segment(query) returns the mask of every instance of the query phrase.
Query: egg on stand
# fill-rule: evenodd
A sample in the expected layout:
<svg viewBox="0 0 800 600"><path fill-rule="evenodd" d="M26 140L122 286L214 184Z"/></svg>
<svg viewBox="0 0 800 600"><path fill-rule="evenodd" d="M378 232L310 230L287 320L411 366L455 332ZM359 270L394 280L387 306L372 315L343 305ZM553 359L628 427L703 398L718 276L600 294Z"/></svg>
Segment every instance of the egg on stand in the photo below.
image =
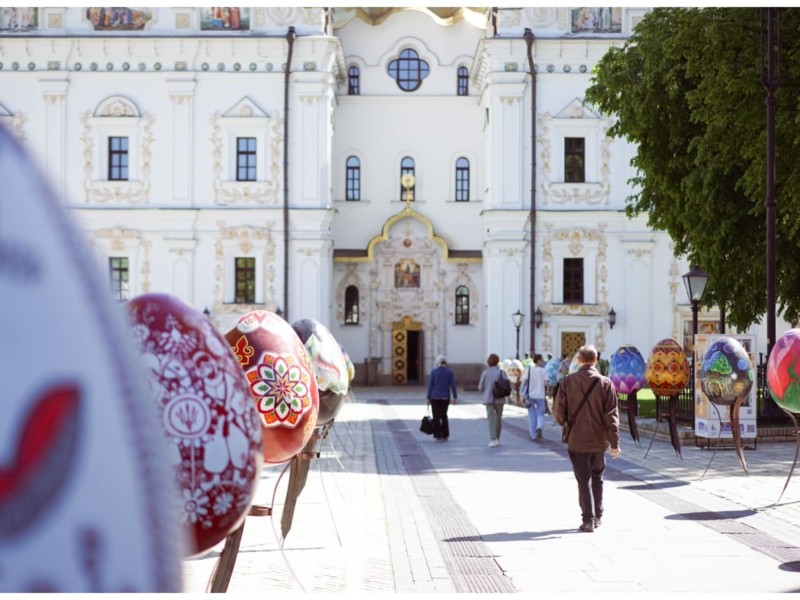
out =
<svg viewBox="0 0 800 600"><path fill-rule="evenodd" d="M635 443L640 443L640 438L636 421L637 392L645 386L645 362L639 350L634 345L623 345L609 358L609 376L618 394L625 394L627 398L626 405L629 429Z"/></svg>
<svg viewBox="0 0 800 600"><path fill-rule="evenodd" d="M668 396L668 419L671 443L678 456L682 458L680 450L680 442L677 432L676 418L678 395L686 386L690 378L689 364L682 347L674 340L669 337L658 342L653 348L646 364L645 377L655 396ZM652 445L656 432L654 427L653 436L644 458L646 458Z"/></svg>
<svg viewBox="0 0 800 600"><path fill-rule="evenodd" d="M770 395L776 404L789 415L794 425L794 433L796 437L796 449L794 459L786 481L778 500L778 503L788 486L797 462L800 451L800 432L795 414L800 412L800 329L794 328L788 330L779 337L771 351L767 365L767 384Z"/></svg>

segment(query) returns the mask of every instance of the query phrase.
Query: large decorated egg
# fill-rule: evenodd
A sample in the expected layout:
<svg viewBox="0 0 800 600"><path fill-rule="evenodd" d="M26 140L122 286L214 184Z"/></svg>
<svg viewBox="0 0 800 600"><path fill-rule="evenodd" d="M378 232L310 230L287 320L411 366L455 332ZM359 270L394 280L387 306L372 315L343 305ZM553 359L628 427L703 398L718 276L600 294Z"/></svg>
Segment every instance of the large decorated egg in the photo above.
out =
<svg viewBox="0 0 800 600"><path fill-rule="evenodd" d="M745 397L749 394L754 382L755 374L750 358L741 343L733 338L727 336L718 339L708 348L701 367L700 376L702 389L712 403L724 405L733 405L737 398Z"/></svg>
<svg viewBox="0 0 800 600"><path fill-rule="evenodd" d="M72 596L172 593L181 592L181 560L187 552L188 536L176 517L177 486L167 464L168 449L148 396L124 314L109 290L107 270L97 269L97 259L62 199L54 194L33 159L0 126L0 178L3 182L0 211L0 378L2 382L0 428L0 595L21 598L28 594L66 593Z"/></svg>
<svg viewBox="0 0 800 600"><path fill-rule="evenodd" d="M348 379L351 383L355 376L355 368L353 363L346 349L342 346L340 347L347 366Z"/></svg>
<svg viewBox="0 0 800 600"><path fill-rule="evenodd" d="M319 412L317 422L318 426L324 425L334 420L340 411L349 391L349 379L347 363L339 345L327 327L315 319L307 318L293 322L292 326L299 337L309 355L315 375L319 394Z"/></svg>
<svg viewBox="0 0 800 600"><path fill-rule="evenodd" d="M261 429L258 414L250 398L247 381L226 342L202 313L175 297L153 293L138 296L128 302L127 307L132 317L134 338L138 344L142 366L146 369L151 398L161 421L161 430L171 449L169 463L175 473L181 495L179 511L181 521L191 528L195 545L193 553L205 552L237 528L246 516L254 497L263 462Z"/></svg>
<svg viewBox="0 0 800 600"><path fill-rule="evenodd" d="M792 413L800 413L800 329L794 328L788 330L778 338L770 354L767 366L767 384L771 396L779 407Z"/></svg>
<svg viewBox="0 0 800 600"><path fill-rule="evenodd" d="M246 375L250 391L260 417L263 430L263 444L264 458L267 463L282 463L296 456L311 438L317 423L319 407L318 389L310 357L299 337L290 324L272 311L258 310L248 313L237 319L224 335Z"/></svg>
<svg viewBox="0 0 800 600"><path fill-rule="evenodd" d="M638 349L632 345L623 345L609 358L609 377L618 393L629 394L637 391L643 388L645 384L645 361Z"/></svg>
<svg viewBox="0 0 800 600"><path fill-rule="evenodd" d="M690 375L689 363L681 346L674 339L668 338L658 342L653 348L646 364L645 377L654 394L664 396L672 396L683 390L689 381Z"/></svg>
<svg viewBox="0 0 800 600"><path fill-rule="evenodd" d="M544 369L545 368L547 384L553 386L558 382L558 370L561 361L553 356L545 365Z"/></svg>
<svg viewBox="0 0 800 600"><path fill-rule="evenodd" d="M559 366L557 372L557 378L559 382L565 378L570 372L570 366L571 362L569 358L565 358L560 361Z"/></svg>

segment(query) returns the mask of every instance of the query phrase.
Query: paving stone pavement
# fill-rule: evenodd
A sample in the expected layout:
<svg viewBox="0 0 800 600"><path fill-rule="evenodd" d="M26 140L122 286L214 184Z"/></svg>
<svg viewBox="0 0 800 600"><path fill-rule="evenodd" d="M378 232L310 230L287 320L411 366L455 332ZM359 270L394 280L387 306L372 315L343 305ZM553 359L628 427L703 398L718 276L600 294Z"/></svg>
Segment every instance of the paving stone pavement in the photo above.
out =
<svg viewBox="0 0 800 600"><path fill-rule="evenodd" d="M668 441L643 430L639 446L624 431L621 458L607 460L604 524L592 534L580 533L576 486L559 430L548 415L543 440L529 440L526 409L506 405L500 446L489 449L485 411L477 392L460 392L459 403L449 407L451 441L438 444L418 430L425 409L424 388L356 388L320 448L296 507L292 529L280 545L280 521L289 475L280 476L284 464L264 467L255 504L273 506L274 517L247 517L228 594L363 593L669 593L739 593L754 595L800 591L800 473L778 501L794 457L795 442L761 443L745 453L749 473L745 473L734 451L684 446L679 458ZM200 595L206 592L223 543L204 554L184 561L184 592Z"/></svg>

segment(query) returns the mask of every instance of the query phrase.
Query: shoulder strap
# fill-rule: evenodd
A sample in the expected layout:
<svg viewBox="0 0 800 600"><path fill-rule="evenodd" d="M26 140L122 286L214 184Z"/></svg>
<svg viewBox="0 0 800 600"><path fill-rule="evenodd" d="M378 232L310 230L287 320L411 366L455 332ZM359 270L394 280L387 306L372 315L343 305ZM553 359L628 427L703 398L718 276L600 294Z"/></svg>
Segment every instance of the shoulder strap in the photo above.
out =
<svg viewBox="0 0 800 600"><path fill-rule="evenodd" d="M593 389L596 385L599 382L600 378L594 378L593 382L592 382L587 390L584 395L581 402L578 407L572 418L575 419L585 404L587 400ZM569 420L569 414L566 419ZM568 409L568 403L567 406Z"/></svg>

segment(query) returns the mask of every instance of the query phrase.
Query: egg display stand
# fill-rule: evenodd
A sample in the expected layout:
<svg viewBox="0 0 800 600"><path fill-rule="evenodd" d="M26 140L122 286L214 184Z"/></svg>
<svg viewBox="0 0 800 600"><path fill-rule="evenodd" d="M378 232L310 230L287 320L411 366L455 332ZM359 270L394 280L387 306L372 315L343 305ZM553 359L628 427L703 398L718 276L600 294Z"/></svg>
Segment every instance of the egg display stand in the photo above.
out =
<svg viewBox="0 0 800 600"><path fill-rule="evenodd" d="M637 406L637 391L635 390L627 394L626 409L629 430L632 438L636 444L640 444L640 436L636 420Z"/></svg>
<svg viewBox="0 0 800 600"><path fill-rule="evenodd" d="M748 473L747 465L743 450L743 442L741 436L739 425L739 418L740 408L745 398L741 396L736 398L731 408L731 426L735 450L745 472ZM714 459L716 452L716 447L701 478L704 478ZM719 418L721 424L722 418L718 408L717 403L709 398ZM721 439L721 427L718 438Z"/></svg>
<svg viewBox="0 0 800 600"><path fill-rule="evenodd" d="M667 411L662 411L660 405L657 401L657 417L666 417L668 420L671 443L678 456L682 459L680 442L677 431L677 422L676 420L677 406L679 394L677 393L669 397ZM652 446L656 434L658 429L658 422L654 428L652 437L644 458L646 459Z"/></svg>
<svg viewBox="0 0 800 600"><path fill-rule="evenodd" d="M241 526L226 537L225 544L210 579L209 588L210 593L225 593L229 585L238 554L244 527L244 521ZM266 516L272 518L275 499L280 482L286 472L297 462L305 461L307 465L311 458L319 458L320 454L318 451L309 451L308 448L313 446L320 438L316 430L304 449L285 464L274 485L271 505L252 505L247 516L259 517ZM294 572L283 550L283 540L278 540L278 535L273 522L273 530L278 541L281 554L289 570L304 592L306 591L300 580Z"/></svg>
<svg viewBox="0 0 800 600"><path fill-rule="evenodd" d="M775 504L777 504L781 499L787 488L796 466L798 458L800 454L800 431L797 420L794 414L781 406L781 408L791 419L794 426L793 431L796 441L796 446L794 458L786 481L779 497Z"/></svg>

